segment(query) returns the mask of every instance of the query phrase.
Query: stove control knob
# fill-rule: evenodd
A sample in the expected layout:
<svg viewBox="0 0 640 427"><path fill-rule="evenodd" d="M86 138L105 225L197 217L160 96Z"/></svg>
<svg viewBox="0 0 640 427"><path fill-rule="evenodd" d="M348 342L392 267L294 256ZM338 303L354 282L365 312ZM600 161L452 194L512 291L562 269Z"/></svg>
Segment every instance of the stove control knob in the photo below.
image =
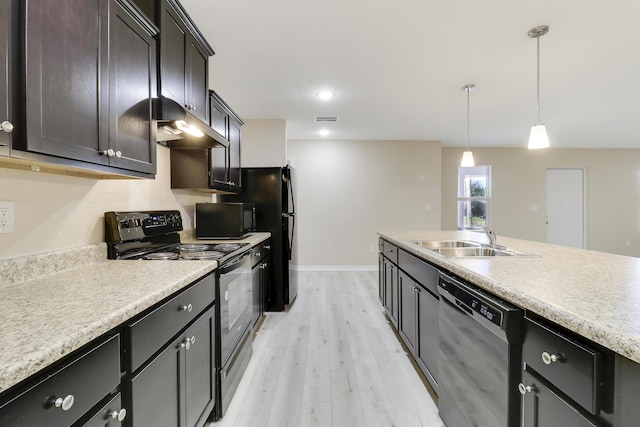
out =
<svg viewBox="0 0 640 427"><path fill-rule="evenodd" d="M187 304L189 305L185 305L181 307L181 310L184 311L191 312L193 308L192 304Z"/></svg>

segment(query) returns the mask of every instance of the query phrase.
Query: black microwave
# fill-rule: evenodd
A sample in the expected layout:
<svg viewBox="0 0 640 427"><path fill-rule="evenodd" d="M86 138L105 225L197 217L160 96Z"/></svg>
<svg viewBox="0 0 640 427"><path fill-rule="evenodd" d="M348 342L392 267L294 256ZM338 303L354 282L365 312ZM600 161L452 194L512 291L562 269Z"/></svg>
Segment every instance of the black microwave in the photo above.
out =
<svg viewBox="0 0 640 427"><path fill-rule="evenodd" d="M256 215L255 204L251 203L196 203L195 214L195 228L196 238L201 239L237 239L245 237L248 233L256 230Z"/></svg>

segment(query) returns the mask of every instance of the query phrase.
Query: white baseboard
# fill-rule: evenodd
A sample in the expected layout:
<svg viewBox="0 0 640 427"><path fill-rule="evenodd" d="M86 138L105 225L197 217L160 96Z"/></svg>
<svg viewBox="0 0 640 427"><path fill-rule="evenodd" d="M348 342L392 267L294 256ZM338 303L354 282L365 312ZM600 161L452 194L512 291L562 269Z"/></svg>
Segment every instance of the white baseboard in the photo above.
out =
<svg viewBox="0 0 640 427"><path fill-rule="evenodd" d="M378 265L366 266L318 266L301 266L291 265L291 268L297 271L378 271Z"/></svg>

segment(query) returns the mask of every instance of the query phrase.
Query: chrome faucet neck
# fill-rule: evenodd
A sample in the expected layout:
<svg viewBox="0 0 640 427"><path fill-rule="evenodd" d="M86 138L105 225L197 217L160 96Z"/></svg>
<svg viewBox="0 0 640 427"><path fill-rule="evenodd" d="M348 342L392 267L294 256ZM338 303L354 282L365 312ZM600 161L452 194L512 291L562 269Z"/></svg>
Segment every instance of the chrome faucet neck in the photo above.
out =
<svg viewBox="0 0 640 427"><path fill-rule="evenodd" d="M494 231L489 228L490 227L484 226L482 227L490 242L490 244L495 246L497 241L497 237Z"/></svg>

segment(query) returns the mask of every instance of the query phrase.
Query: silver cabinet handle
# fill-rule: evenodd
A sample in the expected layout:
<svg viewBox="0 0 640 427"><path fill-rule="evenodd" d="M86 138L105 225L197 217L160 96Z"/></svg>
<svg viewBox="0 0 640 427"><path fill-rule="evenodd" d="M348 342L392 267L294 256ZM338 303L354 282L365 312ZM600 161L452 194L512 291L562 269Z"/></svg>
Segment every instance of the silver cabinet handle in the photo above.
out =
<svg viewBox="0 0 640 427"><path fill-rule="evenodd" d="M122 155L121 151L117 150L119 151L115 151L115 156L116 158L120 158Z"/></svg>
<svg viewBox="0 0 640 427"><path fill-rule="evenodd" d="M191 346L191 345L195 344L195 336L193 336L190 338L187 337L180 345L181 348L186 348L184 349L189 350Z"/></svg>
<svg viewBox="0 0 640 427"><path fill-rule="evenodd" d="M549 353L545 351L541 355L543 363L547 365L550 365L551 363L560 362L564 361L564 356L561 354L549 354Z"/></svg>
<svg viewBox="0 0 640 427"><path fill-rule="evenodd" d="M260 252L256 252L255 255L255 256L260 257L261 255L261 253Z"/></svg>
<svg viewBox="0 0 640 427"><path fill-rule="evenodd" d="M109 149L101 151L100 154L104 155L108 157L114 157L115 153L113 149L109 148Z"/></svg>
<svg viewBox="0 0 640 427"><path fill-rule="evenodd" d="M8 121L4 121L0 124L1 130L7 133L11 133L14 129L14 127L12 123Z"/></svg>
<svg viewBox="0 0 640 427"><path fill-rule="evenodd" d="M264 245L264 247L263 245L264 249L269 250L271 249L271 246L269 245Z"/></svg>
<svg viewBox="0 0 640 427"><path fill-rule="evenodd" d="M113 419L117 419L117 421L122 422L126 417L127 413L126 409L123 408L118 411L116 411L114 410L111 414L111 418Z"/></svg>
<svg viewBox="0 0 640 427"><path fill-rule="evenodd" d="M181 307L181 310L184 311L191 312L193 308L192 304L187 304L189 305L185 305Z"/></svg>
<svg viewBox="0 0 640 427"><path fill-rule="evenodd" d="M72 408L75 399L73 395L67 395L66 397L62 398L63 397L58 397L54 402L55 407L61 408L63 411L67 411Z"/></svg>
<svg viewBox="0 0 640 427"><path fill-rule="evenodd" d="M526 395L527 393L534 392L534 394L537 390L535 384L529 385L530 386L526 386L522 383L519 383L518 387L519 391L522 395Z"/></svg>

